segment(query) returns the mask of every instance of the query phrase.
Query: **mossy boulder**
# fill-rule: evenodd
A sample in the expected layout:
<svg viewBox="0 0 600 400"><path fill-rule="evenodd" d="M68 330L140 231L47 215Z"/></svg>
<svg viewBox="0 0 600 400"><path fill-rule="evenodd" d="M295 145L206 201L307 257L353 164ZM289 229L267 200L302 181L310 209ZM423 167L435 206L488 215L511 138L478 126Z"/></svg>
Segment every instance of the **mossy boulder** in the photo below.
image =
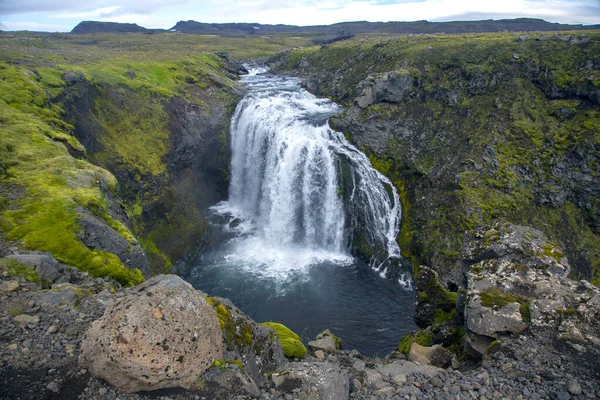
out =
<svg viewBox="0 0 600 400"><path fill-rule="evenodd" d="M422 328L432 325L452 321L454 318L456 310L457 292L452 292L441 285L439 281L437 272L425 266L420 266L416 278L416 291L415 310L414 315L416 324Z"/></svg>
<svg viewBox="0 0 600 400"><path fill-rule="evenodd" d="M264 322L263 325L274 330L280 343L286 357L291 358L302 358L306 354L307 350L298 335L282 324L273 322Z"/></svg>
<svg viewBox="0 0 600 400"><path fill-rule="evenodd" d="M224 360L241 360L245 372L256 382L263 381L265 373L279 369L285 363L285 359L281 344L276 339L272 331L267 327L254 321L227 299L216 297L205 296L205 298L213 308L221 328L224 347Z"/></svg>

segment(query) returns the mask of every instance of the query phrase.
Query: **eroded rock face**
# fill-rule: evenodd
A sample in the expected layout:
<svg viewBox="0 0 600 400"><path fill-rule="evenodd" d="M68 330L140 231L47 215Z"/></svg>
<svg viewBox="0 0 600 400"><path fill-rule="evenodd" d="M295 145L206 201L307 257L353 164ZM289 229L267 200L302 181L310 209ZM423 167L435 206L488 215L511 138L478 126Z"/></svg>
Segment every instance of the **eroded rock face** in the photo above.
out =
<svg viewBox="0 0 600 400"><path fill-rule="evenodd" d="M554 336L559 340L594 344L598 328L595 316L600 314L600 304L596 304L594 298L600 293L600 289L584 281L578 283L567 278L570 271L569 263L558 244L550 241L541 231L532 228L504 223L498 223L492 226L480 229L468 240L463 253L467 271L468 286L465 318L469 336L468 343L482 343L481 346L468 346L468 350L483 355L485 351L484 346L492 338L498 339L505 333L520 334L529 327L555 330Z"/></svg>
<svg viewBox="0 0 600 400"><path fill-rule="evenodd" d="M172 275L159 275L128 291L127 295L108 307L103 317L91 325L82 341L79 362L95 376L103 379L125 392L143 391L174 387L193 388L198 377L209 368L214 360L223 358L223 346L219 322L212 308L200 293L179 277Z"/></svg>

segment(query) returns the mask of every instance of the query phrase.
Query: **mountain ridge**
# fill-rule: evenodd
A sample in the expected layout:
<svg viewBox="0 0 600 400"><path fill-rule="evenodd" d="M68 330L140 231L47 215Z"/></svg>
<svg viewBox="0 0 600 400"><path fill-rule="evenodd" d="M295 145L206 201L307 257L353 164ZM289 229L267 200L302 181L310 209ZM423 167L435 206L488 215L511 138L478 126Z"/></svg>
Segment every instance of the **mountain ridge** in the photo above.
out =
<svg viewBox="0 0 600 400"><path fill-rule="evenodd" d="M280 24L238 23L205 23L192 20L177 22L171 29L150 29L134 24L92 21L81 21L70 33L127 33L136 32L153 33L170 31L189 34L217 34L223 36L242 36L259 34L310 34L349 35L365 33L393 33L400 34L443 33L467 33L539 31L590 30L600 29L600 24L592 25L551 23L541 19L527 18L512 19L465 21L433 22L424 20L420 21L406 21L372 22L362 21L342 22L329 25L321 25L301 26Z"/></svg>

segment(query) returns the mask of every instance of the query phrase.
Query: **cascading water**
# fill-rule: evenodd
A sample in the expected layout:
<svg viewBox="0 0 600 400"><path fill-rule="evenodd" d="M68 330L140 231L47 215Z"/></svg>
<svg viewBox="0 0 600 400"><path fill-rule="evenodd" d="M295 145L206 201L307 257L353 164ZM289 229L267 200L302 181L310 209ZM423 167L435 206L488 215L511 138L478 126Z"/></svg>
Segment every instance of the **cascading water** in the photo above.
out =
<svg viewBox="0 0 600 400"><path fill-rule="evenodd" d="M341 111L341 107L326 99L318 99L306 91L299 89L297 79L265 77L247 82L250 91L237 107L231 128L232 154L231 170L232 174L228 205L240 211L245 219L251 219L258 230L258 235L270 246L301 248L342 254L348 250L348 237L361 236L369 247L382 250L390 256L399 257L400 251L396 242L400 218L398 195L388 179L374 169L365 155L358 151L339 133L332 130L327 123L328 117ZM343 164L347 164L350 177L345 183L342 178ZM352 210L352 220L346 221L347 209ZM282 82L289 86L282 90ZM360 221L360 226L350 223Z"/></svg>
<svg viewBox="0 0 600 400"><path fill-rule="evenodd" d="M381 267L386 259L401 257L396 241L400 220L400 208L397 192L389 180L374 169L366 156L351 145L342 134L332 130L326 121L343 108L327 99L319 99L302 89L297 78L256 74L261 71L252 70L250 75L242 79L249 90L233 114L231 129L231 180L228 200L211 208L213 229L222 235L221 243L204 255L190 276L191 282L200 289L230 298L253 318L278 320L297 330L317 331L326 328L335 329L357 348L370 353L394 345L398 334L410 330L412 302L409 273L399 280L401 285L369 274L365 264L350 254L358 246L373 249L371 267ZM365 339L364 330L376 330L378 338ZM387 335L396 339L384 345ZM302 307L306 308L306 318L302 317ZM324 301L331 303L331 309L323 305ZM403 320L403 326L398 326L398 319Z"/></svg>

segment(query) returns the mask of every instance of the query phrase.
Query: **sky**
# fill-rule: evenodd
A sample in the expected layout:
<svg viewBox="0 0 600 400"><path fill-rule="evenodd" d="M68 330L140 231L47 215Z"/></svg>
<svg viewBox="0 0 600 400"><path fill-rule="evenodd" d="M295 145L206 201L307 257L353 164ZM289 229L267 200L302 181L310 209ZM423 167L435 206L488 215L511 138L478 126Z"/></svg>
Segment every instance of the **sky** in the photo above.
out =
<svg viewBox="0 0 600 400"><path fill-rule="evenodd" d="M414 21L418 20L441 21L495 19L525 17L541 18L551 22L582 24L600 24L600 0L320 0L124 0L0 0L0 30L69 31L82 20L91 20L136 23L142 27L169 29L181 20L192 20L211 23L234 22L246 22L267 24L316 25L352 21Z"/></svg>

